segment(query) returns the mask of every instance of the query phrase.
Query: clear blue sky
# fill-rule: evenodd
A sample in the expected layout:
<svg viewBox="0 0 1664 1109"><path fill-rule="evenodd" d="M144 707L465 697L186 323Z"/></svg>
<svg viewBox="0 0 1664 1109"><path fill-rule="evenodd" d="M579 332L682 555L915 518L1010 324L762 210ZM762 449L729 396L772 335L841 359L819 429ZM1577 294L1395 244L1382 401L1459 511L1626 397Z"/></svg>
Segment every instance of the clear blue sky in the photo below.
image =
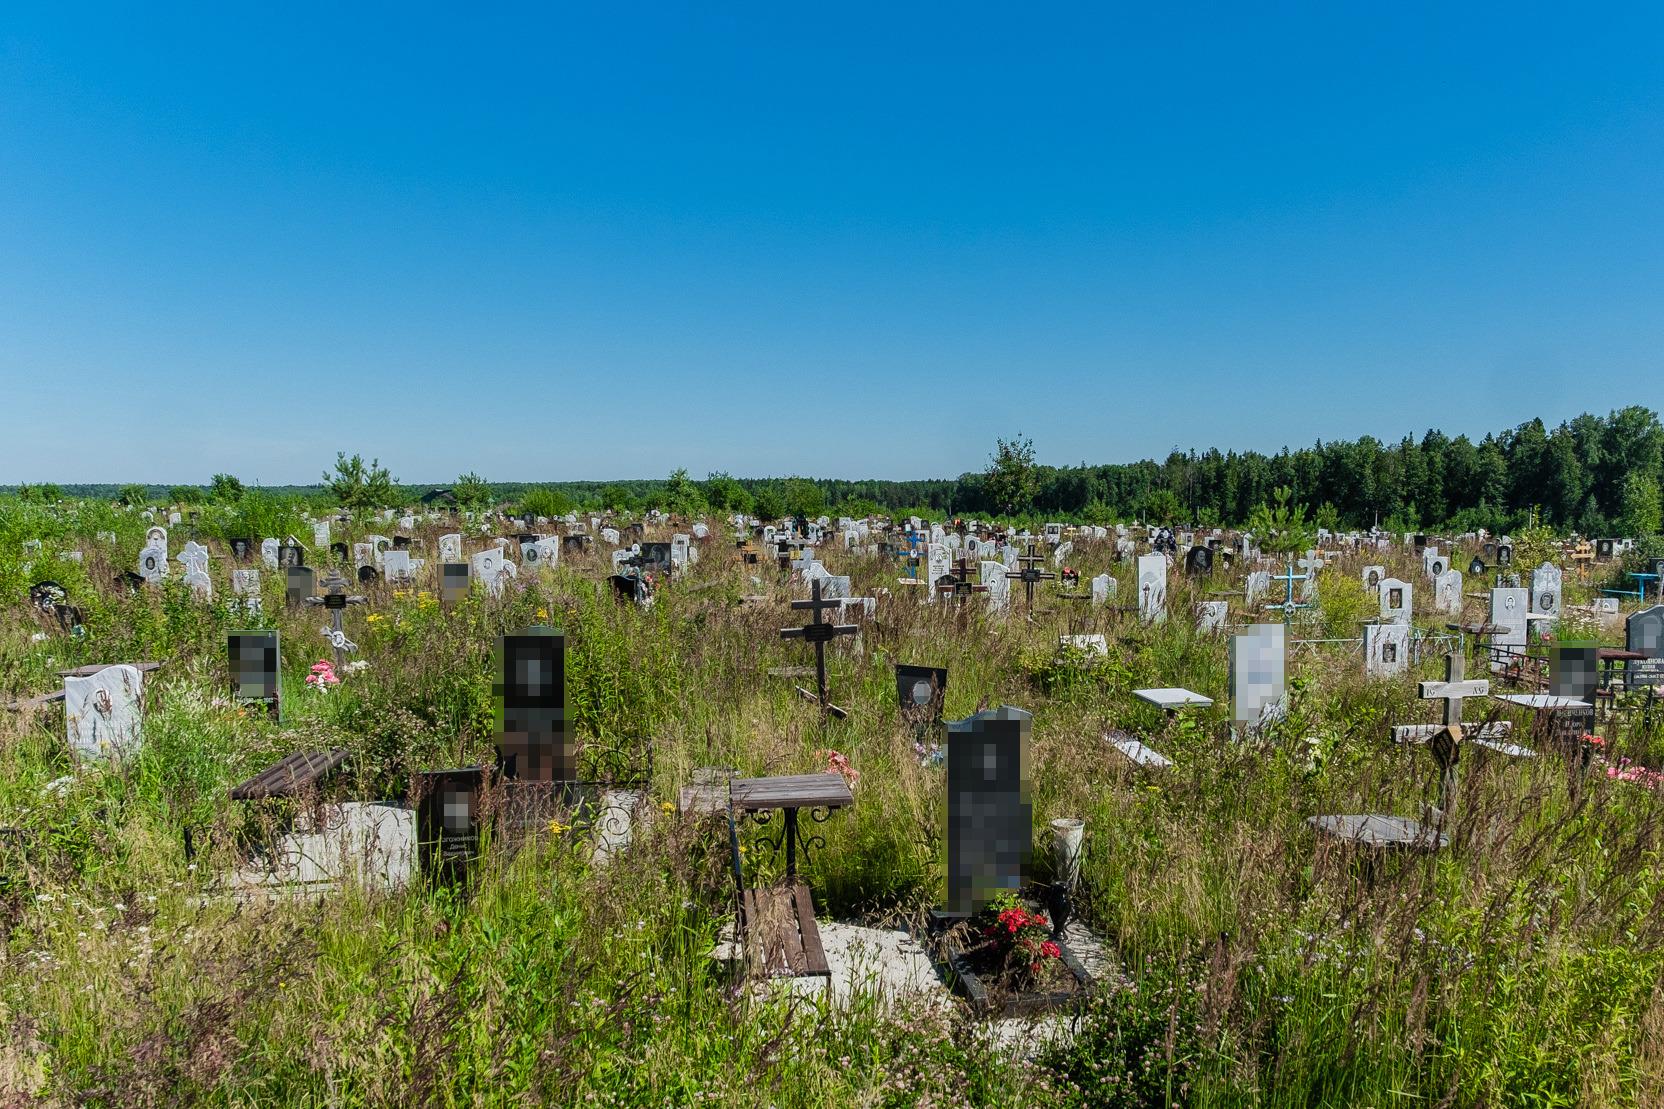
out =
<svg viewBox="0 0 1664 1109"><path fill-rule="evenodd" d="M216 470L271 484L314 480L339 448L377 455L405 481L444 481L469 468L500 481L662 476L672 469L861 477L949 476L983 465L998 434L1029 433L1043 462L1124 461L1190 447L1272 449L1330 438L1487 430L1637 402L1664 407L1664 8L1417 5L1145 6L1163 13L999 5L587 5L606 14L338 3L203 6L54 4L0 12L0 481L204 481Z"/></svg>

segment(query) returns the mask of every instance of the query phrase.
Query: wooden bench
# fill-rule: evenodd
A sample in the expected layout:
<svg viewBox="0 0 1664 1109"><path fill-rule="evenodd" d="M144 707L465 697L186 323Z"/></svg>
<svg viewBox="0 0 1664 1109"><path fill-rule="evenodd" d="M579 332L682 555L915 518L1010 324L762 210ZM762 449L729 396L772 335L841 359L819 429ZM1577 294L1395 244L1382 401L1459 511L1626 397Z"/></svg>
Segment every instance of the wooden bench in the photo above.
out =
<svg viewBox="0 0 1664 1109"><path fill-rule="evenodd" d="M745 975L772 978L820 977L830 979L830 970L814 914L809 887L800 883L774 887L746 888L744 884L736 820L730 806L729 821L731 856L738 908L737 931L745 953Z"/></svg>
<svg viewBox="0 0 1664 1109"><path fill-rule="evenodd" d="M740 926L746 945L748 968L767 978L830 976L830 969L821 940L808 886L799 884L793 886L740 890Z"/></svg>
<svg viewBox="0 0 1664 1109"><path fill-rule="evenodd" d="M327 751L301 752L294 753L229 790L232 800L256 800L295 796L304 790L314 786L345 762L348 752L344 747Z"/></svg>

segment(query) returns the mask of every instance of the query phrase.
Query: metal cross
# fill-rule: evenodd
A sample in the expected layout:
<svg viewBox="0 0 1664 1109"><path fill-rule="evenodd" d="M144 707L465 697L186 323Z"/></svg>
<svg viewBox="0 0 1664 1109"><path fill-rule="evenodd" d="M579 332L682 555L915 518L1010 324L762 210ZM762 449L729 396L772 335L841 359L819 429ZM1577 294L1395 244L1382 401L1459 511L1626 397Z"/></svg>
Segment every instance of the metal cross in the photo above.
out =
<svg viewBox="0 0 1664 1109"><path fill-rule="evenodd" d="M1270 604L1265 607L1278 609L1282 611L1286 623L1289 622L1292 610L1309 607L1309 602L1298 602L1294 600L1293 587L1296 582L1302 582L1310 580L1313 575L1309 572L1296 576L1292 560L1285 574L1275 576L1270 580L1284 580L1286 587L1286 601L1280 604ZM1310 560L1301 560L1305 562Z"/></svg>
<svg viewBox="0 0 1664 1109"><path fill-rule="evenodd" d="M1022 581L1025 587L1027 607L1032 611L1034 586L1038 581L1055 579L1056 575L1051 572L1042 572L1036 568L1036 564L1043 564L1044 557L1035 553L1035 544L1031 541L1028 545L1027 554L1018 556L1016 561L1022 564L1022 570L1014 572L1008 571L1005 575L1007 579Z"/></svg>
<svg viewBox="0 0 1664 1109"><path fill-rule="evenodd" d="M989 591L988 585L972 584L968 560L962 556L954 562L951 584L938 585L932 581L931 586L944 596L959 598L975 593L984 593Z"/></svg>
<svg viewBox="0 0 1664 1109"><path fill-rule="evenodd" d="M360 595L347 595L346 582L337 571L332 571L321 583L325 591L323 595L305 598L306 604L313 606L324 606L331 614L331 627L324 630L334 648L335 664L338 669L345 666L345 651L356 650L356 645L345 637L343 622L343 612L348 605L367 603L367 598Z"/></svg>
<svg viewBox="0 0 1664 1109"><path fill-rule="evenodd" d="M802 639L814 644L815 652L818 695L815 699L822 709L841 717L846 714L830 702L824 655L825 644L838 636L853 635L858 631L857 625L836 625L822 619L823 610L840 606L836 599L823 599L821 595L821 579L817 577L811 583L811 598L807 600L794 600L790 602L791 609L812 611L811 621L803 627L782 629L779 636L783 639Z"/></svg>

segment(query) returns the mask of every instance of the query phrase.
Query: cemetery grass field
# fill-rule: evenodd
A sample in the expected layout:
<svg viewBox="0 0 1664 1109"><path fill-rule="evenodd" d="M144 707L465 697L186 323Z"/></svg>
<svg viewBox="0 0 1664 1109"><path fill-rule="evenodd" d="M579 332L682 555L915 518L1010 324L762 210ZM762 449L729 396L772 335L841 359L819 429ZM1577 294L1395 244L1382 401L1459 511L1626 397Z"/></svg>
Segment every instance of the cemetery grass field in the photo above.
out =
<svg viewBox="0 0 1664 1109"><path fill-rule="evenodd" d="M345 617L365 666L322 695L303 685L310 665L329 656L319 609L285 609L281 576L265 576L263 621L283 634L283 722L229 703L226 633L256 625L231 610L221 577L211 604L194 601L178 577L130 596L111 585L144 541L139 517L100 503L60 511L0 500L0 696L9 701L58 689L58 671L100 661L166 660L146 681L143 751L117 766L75 765L55 707L0 715L0 1006L0 1088L14 1105L783 1105L1611 1106L1664 1104L1664 835L1659 797L1645 785L1580 771L1540 736L1535 760L1464 751L1447 852L1391 858L1372 869L1313 835L1313 814L1375 812L1421 817L1438 778L1426 750L1392 743L1391 725L1438 719L1411 679L1365 681L1356 646L1291 650L1287 718L1250 743L1228 739L1226 639L1195 632L1189 604L1211 590L1241 589L1241 572L1191 582L1175 569L1163 626L1039 595L1030 620L1018 589L1008 615L915 600L892 561L826 548L827 565L879 603L858 636L828 646L831 691L849 719L825 719L768 668L809 664L813 651L778 634L803 620L785 602L803 593L771 565L739 566L725 525L714 522L700 560L644 610L614 601L603 557L578 558L447 609L427 586L370 589L371 603ZM944 784L897 715L894 664L947 666L946 719L1006 703L1032 711L1034 826L1068 815L1087 821L1079 912L1118 962L1065 1039L1013 1052L965 1014L862 997L845 1008L739 990L711 954L735 912L725 823L677 813L677 793L698 766L730 766L744 775L819 772L837 751L859 772L854 805L817 828L827 841L803 868L822 920L916 927L942 898ZM347 747L347 776L330 788L359 799L403 797L415 771L492 762L496 638L535 624L565 630L568 720L585 743L652 747L651 793L629 849L596 866L587 832L554 824L516 845L490 844L463 887L344 888L320 897L236 898L227 883L290 810L229 800L226 790L292 751ZM1419 578L1412 550L1344 556L1323 571L1318 605L1294 616L1290 639L1348 639L1377 611L1358 574L1367 560ZM43 575L61 583L83 614L87 634L74 639L28 605L26 588ZM1664 767L1664 733L1636 722L1607 730L1607 757ZM1215 698L1215 708L1170 717L1131 695L1144 686L1185 686ZM1114 564L1112 543L1078 543L1069 561L1087 577L1108 570L1132 598L1131 563ZM1129 767L1103 736L1128 731L1176 761L1165 773ZM299 516L277 513L241 533L310 535ZM1069 632L1106 633L1107 657L1058 647ZM1587 601L1598 583L1566 574L1566 602ZM1439 659L1425 659L1412 677L1443 677ZM419 527L429 556L444 525ZM26 574L22 542L44 540Z"/></svg>

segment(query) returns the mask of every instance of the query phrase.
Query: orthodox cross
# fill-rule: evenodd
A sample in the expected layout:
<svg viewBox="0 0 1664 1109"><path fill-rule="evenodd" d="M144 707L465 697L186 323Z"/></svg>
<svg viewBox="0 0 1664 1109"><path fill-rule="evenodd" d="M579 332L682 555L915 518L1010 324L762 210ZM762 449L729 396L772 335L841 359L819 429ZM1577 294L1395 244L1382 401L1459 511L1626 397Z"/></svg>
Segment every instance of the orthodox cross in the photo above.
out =
<svg viewBox="0 0 1664 1109"><path fill-rule="evenodd" d="M1294 583L1311 580L1312 575L1310 571L1304 574L1295 575L1292 561L1285 574L1275 576L1270 580L1281 580L1285 582L1286 590L1286 597L1285 602L1278 604L1270 604L1265 607L1281 610L1286 624L1288 622L1293 610L1308 607L1310 602L1295 602L1294 597Z"/></svg>
<svg viewBox="0 0 1664 1109"><path fill-rule="evenodd" d="M1443 720L1445 728L1433 736L1429 745L1440 770L1439 803L1440 820L1448 813L1456 782L1456 765L1463 736L1462 725L1462 704L1465 698L1484 696L1489 693L1489 682L1485 680L1463 680L1465 661L1460 652L1446 656L1446 680L1419 683L1420 699L1444 701Z"/></svg>
<svg viewBox="0 0 1664 1109"><path fill-rule="evenodd" d="M1036 565L1044 563L1044 557L1035 553L1035 545L1032 541L1028 544L1027 553L1018 557L1016 561L1023 565L1020 571L1005 573L1006 578L1023 582L1025 589L1027 607L1032 611L1034 586L1038 581L1055 579L1056 575L1051 572L1044 572L1038 569Z"/></svg>
<svg viewBox="0 0 1664 1109"><path fill-rule="evenodd" d="M323 606L331 615L331 627L322 630L334 649L336 668L345 666L344 656L347 651L356 651L356 645L345 636L343 624L343 613L348 605L367 603L367 597L346 594L346 582L337 571L332 571L322 582L324 595L305 598L306 604L313 606Z"/></svg>
<svg viewBox="0 0 1664 1109"><path fill-rule="evenodd" d="M961 598L971 594L988 592L989 586L972 583L968 560L962 556L953 563L953 572L949 575L953 580L949 583L938 585L933 582L932 587L945 597Z"/></svg>
<svg viewBox="0 0 1664 1109"><path fill-rule="evenodd" d="M794 600L789 603L793 610L812 610L811 621L803 627L782 629L779 636L783 639L802 639L814 645L818 696L812 696L800 687L799 692L807 698L816 700L823 710L841 718L846 715L845 711L830 702L824 655L825 644L839 636L854 635L858 630L857 625L836 625L822 618L824 610L839 607L839 601L832 599L823 599L821 595L821 579L817 577L811 584L811 598L807 600Z"/></svg>

